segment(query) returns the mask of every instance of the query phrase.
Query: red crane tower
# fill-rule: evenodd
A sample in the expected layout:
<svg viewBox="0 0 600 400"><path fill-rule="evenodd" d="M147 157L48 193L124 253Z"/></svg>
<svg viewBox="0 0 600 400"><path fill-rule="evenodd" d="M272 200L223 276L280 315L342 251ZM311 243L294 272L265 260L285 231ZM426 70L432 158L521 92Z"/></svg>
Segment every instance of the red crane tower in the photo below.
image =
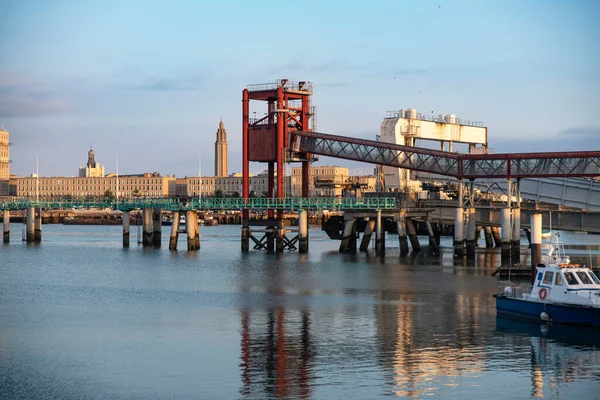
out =
<svg viewBox="0 0 600 400"><path fill-rule="evenodd" d="M288 145L291 131L312 131L311 118L314 113L314 108L309 105L312 93L312 85L308 82L303 81L294 83L286 79L282 79L273 83L250 85L242 91L243 151L243 162L242 166L243 182L243 197L247 199L249 195L249 162L268 162L268 198L285 198L284 188L285 180L284 162L302 162L302 197L308 197L308 187L309 181L308 171L309 163L315 160L312 154L291 152ZM254 118L250 117L250 100L262 101L267 103L267 112L258 119L254 111ZM269 210L269 219L281 222L283 211L278 209L276 219L273 210ZM246 208L243 213L244 227L248 227L249 212ZM275 164L277 168L275 174Z"/></svg>

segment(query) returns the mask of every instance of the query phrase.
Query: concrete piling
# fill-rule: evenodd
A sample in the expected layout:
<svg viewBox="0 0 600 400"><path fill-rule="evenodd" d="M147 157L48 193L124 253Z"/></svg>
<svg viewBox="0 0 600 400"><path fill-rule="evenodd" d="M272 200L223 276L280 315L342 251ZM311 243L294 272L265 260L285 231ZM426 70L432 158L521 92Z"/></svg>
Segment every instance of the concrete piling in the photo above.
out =
<svg viewBox="0 0 600 400"><path fill-rule="evenodd" d="M385 232L383 228L381 211L377 211L376 230L376 247L375 245L376 254L383 254L385 251Z"/></svg>
<svg viewBox="0 0 600 400"><path fill-rule="evenodd" d="M462 206L455 209L454 228L454 250L455 256L460 257L464 256L464 238L465 240L464 231L464 215Z"/></svg>
<svg viewBox="0 0 600 400"><path fill-rule="evenodd" d="M159 248L161 247L162 215L162 209L157 208L152 211L152 223L153 227L152 232L152 244L154 248Z"/></svg>
<svg viewBox="0 0 600 400"><path fill-rule="evenodd" d="M123 237L123 247L127 249L130 245L130 212L128 211L123 211L122 217Z"/></svg>
<svg viewBox="0 0 600 400"><path fill-rule="evenodd" d="M177 250L178 237L179 233L179 213L180 212L176 211L172 213L172 223L170 236L169 243L169 250Z"/></svg>
<svg viewBox="0 0 600 400"><path fill-rule="evenodd" d="M42 212L41 208L35 208L35 212L34 233L34 242L39 243L42 241Z"/></svg>
<svg viewBox="0 0 600 400"><path fill-rule="evenodd" d="M341 252L356 250L356 233L355 222L354 218L349 220L344 220L344 231L342 239L339 250Z"/></svg>
<svg viewBox="0 0 600 400"><path fill-rule="evenodd" d="M8 210L4 210L3 215L3 243L9 243L10 239L10 211Z"/></svg>
<svg viewBox="0 0 600 400"><path fill-rule="evenodd" d="M511 209L507 207L501 210L501 234L502 240L501 259L503 264L510 264L511 260L511 254L512 232L513 232L511 222Z"/></svg>
<svg viewBox="0 0 600 400"><path fill-rule="evenodd" d="M513 209L513 216L512 247L512 260L520 260L520 233L521 229L520 225L521 215L521 211L518 207Z"/></svg>
<svg viewBox="0 0 600 400"><path fill-rule="evenodd" d="M409 250L407 234L406 225L406 221L405 223L404 217L400 217L400 218L397 222L397 227L399 240L400 254L404 256L404 255L408 254Z"/></svg>
<svg viewBox="0 0 600 400"><path fill-rule="evenodd" d="M413 252L417 252L421 251L421 247L417 236L416 231L413 220L410 218L406 218L406 222L407 232L413 251Z"/></svg>
<svg viewBox="0 0 600 400"><path fill-rule="evenodd" d="M28 207L26 213L26 243L30 243L34 242L35 234L35 211L34 207Z"/></svg>
<svg viewBox="0 0 600 400"><path fill-rule="evenodd" d="M144 247L152 246L153 236L153 219L152 221L153 214L153 210L150 208L144 208L142 211L142 222L143 226L142 233L142 243Z"/></svg>
<svg viewBox="0 0 600 400"><path fill-rule="evenodd" d="M242 222L241 237L241 251L243 252L247 252L249 251L250 231L247 218L244 218Z"/></svg>
<svg viewBox="0 0 600 400"><path fill-rule="evenodd" d="M492 227L488 226L485 226L484 229L484 234L485 238L486 248L492 248L494 247L492 231Z"/></svg>
<svg viewBox="0 0 600 400"><path fill-rule="evenodd" d="M475 258L476 249L477 245L476 231L475 208L467 208L467 212L466 241L466 253L467 257L471 259Z"/></svg>
<svg viewBox="0 0 600 400"><path fill-rule="evenodd" d="M186 223L188 251L200 250L200 242L198 224L198 217L195 211L186 211Z"/></svg>
<svg viewBox="0 0 600 400"><path fill-rule="evenodd" d="M299 252L302 253L308 252L309 245L308 230L308 214L306 210L299 210L299 232L298 230L299 237L298 241L299 243Z"/></svg>
<svg viewBox="0 0 600 400"><path fill-rule="evenodd" d="M498 227L492 227L491 230L492 235L496 249L502 247L502 240L499 231Z"/></svg>
<svg viewBox="0 0 600 400"><path fill-rule="evenodd" d="M431 222L428 220L426 220L426 227L428 232L429 238L429 245L433 251L434 252L438 252L439 250L439 246L435 236L434 230L433 230Z"/></svg>
<svg viewBox="0 0 600 400"><path fill-rule="evenodd" d="M371 219L367 218L365 230L363 234L359 250L364 252L368 250L372 235L375 229L376 221Z"/></svg>
<svg viewBox="0 0 600 400"><path fill-rule="evenodd" d="M275 251L279 253L284 251L284 245L285 229L283 226L283 221L278 219L277 223L277 227L275 231Z"/></svg>
<svg viewBox="0 0 600 400"><path fill-rule="evenodd" d="M531 226L531 260L532 282L534 282L537 271L537 265L542 262L542 214L532 214L530 226Z"/></svg>

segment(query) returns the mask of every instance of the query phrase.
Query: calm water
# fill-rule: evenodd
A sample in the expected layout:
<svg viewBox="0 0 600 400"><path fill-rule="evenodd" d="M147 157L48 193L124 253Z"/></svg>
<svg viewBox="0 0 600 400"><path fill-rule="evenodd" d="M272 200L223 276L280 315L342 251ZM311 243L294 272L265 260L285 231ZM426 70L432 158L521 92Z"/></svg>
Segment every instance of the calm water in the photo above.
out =
<svg viewBox="0 0 600 400"><path fill-rule="evenodd" d="M600 331L574 331L497 319L492 294L500 288L497 279L489 276L500 263L498 252L481 253L474 264L454 261L449 246L440 257L423 253L415 257L399 257L397 237L390 234L385 259L372 254L342 255L337 252L338 241L331 241L320 231L312 228L310 254L286 253L279 255L260 252L240 253L239 226L202 227L202 249L195 253L169 251L164 232L163 249L121 248L121 227L45 225L42 245L26 245L20 241L20 225L14 224L11 245L0 245L0 399L205 399L265 398L367 399L385 396L407 398L509 399L534 397L573 399L600 398ZM585 260L590 255L598 262L600 236L567 234L562 237L573 246L570 252ZM186 248L183 236L178 247Z"/></svg>

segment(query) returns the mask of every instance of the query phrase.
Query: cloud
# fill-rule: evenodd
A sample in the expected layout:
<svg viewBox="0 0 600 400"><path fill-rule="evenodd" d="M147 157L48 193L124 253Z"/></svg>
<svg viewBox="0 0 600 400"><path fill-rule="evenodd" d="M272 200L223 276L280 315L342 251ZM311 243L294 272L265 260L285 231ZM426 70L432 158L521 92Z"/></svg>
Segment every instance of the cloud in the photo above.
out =
<svg viewBox="0 0 600 400"><path fill-rule="evenodd" d="M575 151L596 151L600 150L600 126L590 126L586 127L573 127L545 137L528 137L527 132L517 137L493 140L495 141L489 145L494 149L494 153L516 152L552 152Z"/></svg>
<svg viewBox="0 0 600 400"><path fill-rule="evenodd" d="M160 77L155 77L145 78L131 84L125 84L121 88L138 90L161 91L195 91L201 89L204 81L200 76L193 74L195 75L186 75L167 77L164 76Z"/></svg>
<svg viewBox="0 0 600 400"><path fill-rule="evenodd" d="M23 75L0 71L0 118L29 117L34 117L62 113L69 111L72 107L70 103L60 95L27 77Z"/></svg>

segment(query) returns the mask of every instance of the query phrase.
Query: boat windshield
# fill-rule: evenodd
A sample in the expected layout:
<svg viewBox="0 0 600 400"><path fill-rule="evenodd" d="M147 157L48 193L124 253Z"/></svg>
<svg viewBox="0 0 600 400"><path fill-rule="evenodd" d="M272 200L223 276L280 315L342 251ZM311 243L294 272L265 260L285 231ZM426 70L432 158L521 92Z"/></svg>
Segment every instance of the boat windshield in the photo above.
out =
<svg viewBox="0 0 600 400"><path fill-rule="evenodd" d="M590 276L592 279L596 284L600 284L600 279L596 276L594 272L590 270L591 271L588 271Z"/></svg>
<svg viewBox="0 0 600 400"><path fill-rule="evenodd" d="M579 283L577 280L577 279L573 273L569 272L565 272L564 275L566 281L568 285L578 285Z"/></svg>
<svg viewBox="0 0 600 400"><path fill-rule="evenodd" d="M593 283L592 281L585 271L577 271L576 273L579 278L583 284L588 285L594 284Z"/></svg>

